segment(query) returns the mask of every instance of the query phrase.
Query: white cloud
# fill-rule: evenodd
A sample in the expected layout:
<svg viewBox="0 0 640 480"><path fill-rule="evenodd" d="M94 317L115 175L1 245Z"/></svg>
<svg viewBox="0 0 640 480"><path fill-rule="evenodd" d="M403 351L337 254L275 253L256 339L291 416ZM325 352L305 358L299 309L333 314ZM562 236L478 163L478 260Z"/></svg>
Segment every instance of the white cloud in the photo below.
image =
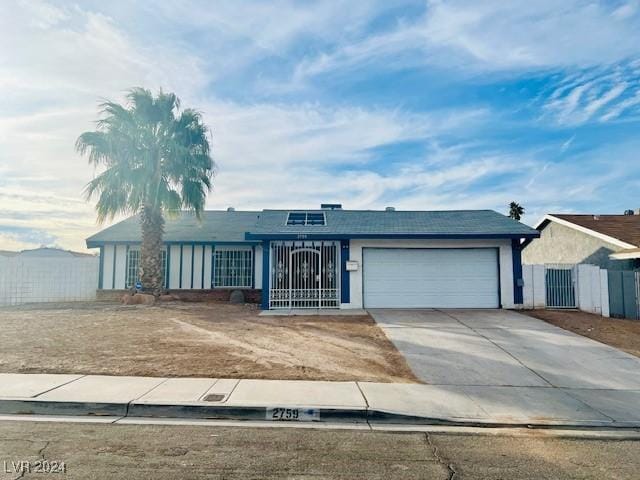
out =
<svg viewBox="0 0 640 480"><path fill-rule="evenodd" d="M531 69L581 68L614 63L637 57L640 40L640 20L636 2L629 2L616 8L604 2L573 0L558 2L554 0L515 0L508 2L500 0L456 0L450 1L432 0L427 2L424 14L415 18L405 19L381 33L360 38L346 38L331 51L309 56L302 61L295 70L294 83L299 85L305 79L325 73L364 66L375 62L382 68L403 67L407 65L426 65L477 72L512 71Z"/></svg>
<svg viewBox="0 0 640 480"><path fill-rule="evenodd" d="M410 65L447 67L486 72L539 68L566 68L618 62L634 53L638 43L637 12L631 3L614 9L603 4L578 2L429 2L423 16L397 18L370 34L367 28L392 2L254 2L240 6L235 2L204 3L180 2L127 6L126 16L110 3L89 11L84 4L54 5L41 1L0 4L0 94L4 100L0 120L0 249L38 246L39 239L69 248L83 249L84 238L98 229L92 207L81 198L81 190L94 173L72 148L78 133L93 128L98 98L122 99L123 90L136 85L175 91L187 106L199 108L213 131L214 156L220 168L208 206L248 208L314 206L325 201L338 201L352 208L382 207L391 203L399 208L500 208L513 198L541 211L546 206L598 198L600 187L620 170L605 175L586 172L578 187L573 180L581 168L549 164L539 152L519 153L492 151L485 145L468 142L469 133L492 120L492 112L485 108L450 108L420 113L401 108L323 103L321 99L309 101L270 102L266 96L257 101L223 100L217 92L221 78L260 64L266 58L281 58L294 78L278 86L284 93L318 75L366 66L388 69ZM568 76L550 91L546 112L566 123L614 119L640 105L640 94L626 69L616 76L581 71ZM429 144L430 150L390 164L378 159L376 150L405 141ZM287 54L301 48L302 40L308 40L305 59L296 67ZM257 72L253 82L272 87L283 75L280 69L274 79Z"/></svg>
<svg viewBox="0 0 640 480"><path fill-rule="evenodd" d="M432 45L446 47L451 51L456 51L486 68L551 67L588 66L617 62L638 54L637 46L640 38L636 13L630 10L624 15L607 3L578 0L563 1L543 0L534 1L520 0L506 2L495 0L479 2L468 0L445 2L436 0L429 2L425 33L428 40Z"/></svg>
<svg viewBox="0 0 640 480"><path fill-rule="evenodd" d="M604 122L616 119L624 112L630 113L640 105L640 89L637 85L640 80L640 65L639 61L635 61L620 65L613 69L605 67L584 70L576 74L568 76L552 87L552 91L547 96L543 95L543 111L550 115L553 121L561 125L579 125L589 121L595 121Z"/></svg>
<svg viewBox="0 0 640 480"><path fill-rule="evenodd" d="M377 179L364 166L369 158L371 149L398 142L429 139L478 122L487 115L483 110L445 110L428 114L418 114L397 110L302 103L298 104L242 103L221 100L205 91L208 75L201 58L183 50L144 44L124 31L108 16L74 7L59 10L40 2L34 12L32 3L10 13L6 4L0 15L0 44L15 41L17 48L9 52L0 75L0 95L11 100L8 108L0 114L0 199L4 211L0 216L0 245L9 243L10 229L34 229L33 241L37 243L37 232L50 232L56 242L67 248L83 249L83 238L97 229L91 206L80 197L82 189L93 172L73 150L74 141L82 131L92 129L99 97L121 99L124 89L134 85L174 89L183 99L183 104L199 107L213 131L214 155L219 167L216 190L209 200L209 206L235 205L261 207L279 204L283 187L294 193L293 200L302 203L335 194L337 184L325 170L331 165L348 165L363 169L362 178ZM316 20L325 25L339 13L333 6L320 12L300 10L288 33L278 33L276 9L261 30L256 23L251 28L236 19L232 10L217 9L212 15L217 18L213 23L246 29L244 35L249 36L252 29L259 30L260 48L282 48ZM354 8L347 17L353 19L367 16L366 9ZM255 16L254 21L265 22L266 16ZM346 182L357 182L356 176L351 175ZM29 18L36 19L35 23L24 22Z"/></svg>

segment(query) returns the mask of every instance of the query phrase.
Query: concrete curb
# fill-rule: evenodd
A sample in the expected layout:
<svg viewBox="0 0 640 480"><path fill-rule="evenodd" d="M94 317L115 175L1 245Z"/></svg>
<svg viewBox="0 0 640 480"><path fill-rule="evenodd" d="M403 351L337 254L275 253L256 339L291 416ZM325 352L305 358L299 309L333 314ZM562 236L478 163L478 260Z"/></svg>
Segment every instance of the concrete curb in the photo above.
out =
<svg viewBox="0 0 640 480"><path fill-rule="evenodd" d="M103 403L41 400L35 399L0 399L0 413L7 414L59 415L92 416L126 416L129 404L125 403Z"/></svg>
<svg viewBox="0 0 640 480"><path fill-rule="evenodd" d="M179 405L175 404L161 404L139 403L134 402L129 407L127 417L175 418L198 419L215 419L261 421L268 420L266 411L273 406L212 405L190 404ZM288 408L313 409L320 414L320 422L336 422L343 421L352 423L357 422L367 422L367 409L349 408L333 408L302 406L296 407L292 406Z"/></svg>
<svg viewBox="0 0 640 480"><path fill-rule="evenodd" d="M382 425L386 424L405 425L422 425L483 428L536 428L541 429L545 428L580 429L588 428L603 429L640 429L640 422L586 421L580 421L552 420L544 421L537 419L515 419L511 421L501 421L488 419L472 418L426 417L394 412L373 409L369 409L367 413L367 421Z"/></svg>
<svg viewBox="0 0 640 480"><path fill-rule="evenodd" d="M19 415L84 416L107 416L127 418L204 419L258 421L270 420L267 416L267 411L275 406L212 405L194 404L119 403L97 403L27 399L0 399L0 414ZM425 417L396 412L365 408L334 407L334 408L302 406L288 406L288 408L313 409L319 413L319 420L300 422L280 420L271 420L275 423L364 423L373 422L379 425L424 425L462 427L491 428L585 429L640 429L640 422L613 422L591 421L574 422L559 420L540 421L539 419L529 421L518 419L509 422L486 419L436 417Z"/></svg>

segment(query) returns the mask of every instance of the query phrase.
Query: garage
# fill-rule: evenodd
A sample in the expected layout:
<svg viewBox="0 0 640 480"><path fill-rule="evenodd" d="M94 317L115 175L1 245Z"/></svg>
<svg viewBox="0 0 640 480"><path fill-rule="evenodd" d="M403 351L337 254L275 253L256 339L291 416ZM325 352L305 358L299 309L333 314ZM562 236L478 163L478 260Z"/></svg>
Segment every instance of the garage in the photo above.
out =
<svg viewBox="0 0 640 480"><path fill-rule="evenodd" d="M402 248L363 248L363 291L365 308L499 308L499 275L498 252L497 248L444 248L440 249Z"/></svg>

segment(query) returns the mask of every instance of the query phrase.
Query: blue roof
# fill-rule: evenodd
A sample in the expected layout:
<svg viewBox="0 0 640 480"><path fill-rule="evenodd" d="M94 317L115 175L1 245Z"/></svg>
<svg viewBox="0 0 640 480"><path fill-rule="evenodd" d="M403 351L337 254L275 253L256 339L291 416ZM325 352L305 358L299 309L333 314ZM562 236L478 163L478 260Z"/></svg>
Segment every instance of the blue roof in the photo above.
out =
<svg viewBox="0 0 640 480"><path fill-rule="evenodd" d="M289 212L301 210L263 210L256 224L246 236L250 239L286 237L305 235L309 237L338 236L367 238L376 236L419 237L520 237L539 236L538 232L530 227L492 210L417 211L343 210L309 210L309 212L324 212L326 217L326 225L287 225L287 217Z"/></svg>
<svg viewBox="0 0 640 480"><path fill-rule="evenodd" d="M238 211L204 211L200 222L192 213L184 212L174 218L166 218L164 238L165 242L204 243L215 243L255 241L263 239L295 238L323 238L327 239L344 238L534 238L539 236L539 232L526 225L491 210L417 211L335 210L311 210L294 209L290 210ZM88 247L94 247L106 243L135 243L141 240L139 217L135 215L86 239ZM292 212L325 213L326 225L287 225L288 214Z"/></svg>
<svg viewBox="0 0 640 480"><path fill-rule="evenodd" d="M245 234L253 228L258 218L259 212L251 211L203 211L199 221L194 214L189 212L182 212L176 217L165 217L164 242L189 243L235 242L245 242ZM88 238L86 245L90 248L106 243L136 243L141 241L141 230L139 216L136 215L109 227Z"/></svg>

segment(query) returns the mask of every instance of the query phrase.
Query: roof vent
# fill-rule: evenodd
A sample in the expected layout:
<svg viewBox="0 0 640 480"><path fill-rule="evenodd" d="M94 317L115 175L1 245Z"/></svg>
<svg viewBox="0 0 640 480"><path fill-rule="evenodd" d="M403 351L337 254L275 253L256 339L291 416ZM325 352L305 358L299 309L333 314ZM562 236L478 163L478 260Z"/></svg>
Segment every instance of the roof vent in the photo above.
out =
<svg viewBox="0 0 640 480"><path fill-rule="evenodd" d="M227 212L234 212L235 210L235 208L233 207L228 207L227 210Z"/></svg>
<svg viewBox="0 0 640 480"><path fill-rule="evenodd" d="M324 203L319 207L323 210L341 210L342 208L342 204L334 204Z"/></svg>
<svg viewBox="0 0 640 480"><path fill-rule="evenodd" d="M386 210L384 211L391 212L395 211L395 207L389 206L384 209Z"/></svg>

